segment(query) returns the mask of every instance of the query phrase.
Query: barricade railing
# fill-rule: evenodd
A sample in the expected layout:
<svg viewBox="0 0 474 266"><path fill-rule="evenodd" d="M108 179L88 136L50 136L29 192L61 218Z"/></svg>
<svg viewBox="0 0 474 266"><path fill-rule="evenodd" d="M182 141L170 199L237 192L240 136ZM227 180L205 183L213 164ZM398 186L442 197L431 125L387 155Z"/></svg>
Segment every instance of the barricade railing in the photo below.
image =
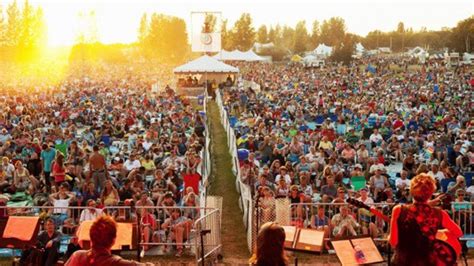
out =
<svg viewBox="0 0 474 266"><path fill-rule="evenodd" d="M460 238L461 240L474 241L474 210L473 212L474 202L451 202L451 217L460 227L463 232L463 236Z"/></svg>
<svg viewBox="0 0 474 266"><path fill-rule="evenodd" d="M196 262L199 264L206 265L205 261L208 261L209 259L214 260L221 254L222 245L220 231L221 229L221 213L219 209L215 209L207 213L203 216L199 218L194 222L194 226L196 234L195 240L196 252ZM218 232L220 233L215 233L213 232Z"/></svg>
<svg viewBox="0 0 474 266"><path fill-rule="evenodd" d="M352 216L357 225L354 228L356 234L368 234L377 239L386 239L390 231L390 223L385 221L381 218L376 216L366 209L360 208L344 203L302 203L298 204L289 204L290 225L307 228L318 228L318 226L313 223L320 208L321 208L324 216L320 218L328 217L326 226L329 228L329 238L334 237L339 225L335 224L336 220L332 219L341 212L341 208L345 207L348 211L347 215ZM376 203L367 205L374 207L382 213L389 217L394 204L382 203ZM354 232L347 232L348 235Z"/></svg>
<svg viewBox="0 0 474 266"><path fill-rule="evenodd" d="M210 251L206 251L208 255L215 252L221 245L220 227L221 223L220 210L216 208L186 207L178 206L167 207L147 206L107 206L103 208L93 208L100 214L107 214L113 216L117 221L126 222L132 222L139 225L138 246L139 249L148 249L156 246L164 248L153 253L153 255L159 255L171 251L171 247L184 248L189 248L193 255L196 251L196 238L199 238L200 230L212 229L206 237L207 241L215 247ZM52 218L55 222L57 227L64 232L64 228L71 228L66 234L74 235L77 228L80 224L81 213L87 209L91 209L91 207L81 206L28 206L14 207L0 206L0 213L10 216L38 216L43 221L48 218ZM195 228L198 223L200 228Z"/></svg>

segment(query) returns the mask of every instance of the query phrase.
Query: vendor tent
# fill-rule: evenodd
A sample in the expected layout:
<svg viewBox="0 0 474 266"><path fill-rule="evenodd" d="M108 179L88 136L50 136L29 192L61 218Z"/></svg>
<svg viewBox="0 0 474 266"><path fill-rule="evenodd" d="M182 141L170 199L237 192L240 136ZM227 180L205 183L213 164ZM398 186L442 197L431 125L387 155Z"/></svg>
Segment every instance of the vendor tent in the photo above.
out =
<svg viewBox="0 0 474 266"><path fill-rule="evenodd" d="M207 55L201 57L175 68L173 71L176 74L190 74L211 73L238 73L239 69L219 61L218 60Z"/></svg>
<svg viewBox="0 0 474 266"><path fill-rule="evenodd" d="M251 50L244 52L237 50L231 51L231 52L223 50L217 54L212 57L214 58L221 61L262 61L265 60L256 54Z"/></svg>
<svg viewBox="0 0 474 266"><path fill-rule="evenodd" d="M326 57L331 55L333 51L333 48L324 44L319 44L317 48L313 51L314 54L319 55L326 56Z"/></svg>
<svg viewBox="0 0 474 266"><path fill-rule="evenodd" d="M359 42L358 44L357 42L355 49L356 49L356 53L358 54L362 54L365 50L364 46Z"/></svg>
<svg viewBox="0 0 474 266"><path fill-rule="evenodd" d="M253 50L249 50L245 52L243 52L245 60L246 61L264 61L265 59L256 54Z"/></svg>

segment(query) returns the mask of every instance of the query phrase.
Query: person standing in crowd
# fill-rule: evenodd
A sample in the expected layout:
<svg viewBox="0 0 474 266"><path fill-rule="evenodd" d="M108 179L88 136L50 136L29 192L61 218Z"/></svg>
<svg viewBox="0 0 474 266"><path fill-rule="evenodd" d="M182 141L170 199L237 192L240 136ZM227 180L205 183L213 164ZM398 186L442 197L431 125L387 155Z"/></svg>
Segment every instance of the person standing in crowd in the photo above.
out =
<svg viewBox="0 0 474 266"><path fill-rule="evenodd" d="M58 152L52 166L52 170L51 175L54 179L55 186L57 187L62 183L65 181L66 171L64 163L64 155L60 152Z"/></svg>
<svg viewBox="0 0 474 266"><path fill-rule="evenodd" d="M129 260L125 260L118 256L111 254L111 249L116 240L117 234L117 223L109 216L101 216L95 220L90 229L91 249L87 250L81 250L74 252L67 262L66 260L65 266L128 266L153 265L149 263L145 264Z"/></svg>
<svg viewBox="0 0 474 266"><path fill-rule="evenodd" d="M43 174L44 180L48 191L51 191L51 177L50 177L52 169L52 164L54 160L56 155L56 151L52 146L52 144L43 144L42 149L40 156L42 162Z"/></svg>
<svg viewBox="0 0 474 266"><path fill-rule="evenodd" d="M99 148L96 144L93 148L93 153L90 155L89 160L89 165L90 171L89 178L91 181L95 183L95 186L98 192L102 191L104 184L105 181L107 177L107 166L105 158L102 154L99 153Z"/></svg>
<svg viewBox="0 0 474 266"><path fill-rule="evenodd" d="M414 200L413 204L407 205L396 205L392 211L391 226L389 241L391 245L395 250L394 262L398 265L438 265L437 263L446 258L439 257L440 253L435 252L440 249L435 240L435 236L440 228L446 230L457 238L462 237L462 232L459 226L450 218L448 213L440 209L430 205L430 200L433 194L436 190L436 182L432 177L426 174L420 174L411 179L410 190ZM456 257L454 261L450 261L447 265L455 264Z"/></svg>

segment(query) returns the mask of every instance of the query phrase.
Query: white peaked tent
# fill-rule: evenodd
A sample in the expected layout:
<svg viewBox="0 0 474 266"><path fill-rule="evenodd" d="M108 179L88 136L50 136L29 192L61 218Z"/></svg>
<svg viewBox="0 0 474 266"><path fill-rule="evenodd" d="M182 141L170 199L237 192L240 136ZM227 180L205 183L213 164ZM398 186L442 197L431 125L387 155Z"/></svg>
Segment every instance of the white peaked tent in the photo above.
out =
<svg viewBox="0 0 474 266"><path fill-rule="evenodd" d="M214 73L238 73L239 69L219 61L218 60L207 55L201 57L175 68L173 71L176 74L193 74Z"/></svg>
<svg viewBox="0 0 474 266"><path fill-rule="evenodd" d="M249 50L243 53L244 55L245 61L264 61L265 59L256 54L253 50Z"/></svg>
<svg viewBox="0 0 474 266"><path fill-rule="evenodd" d="M332 54L333 48L324 44L319 44L317 48L313 51L314 54L319 55L326 56L330 56Z"/></svg>
<svg viewBox="0 0 474 266"><path fill-rule="evenodd" d="M359 42L358 44L357 42L355 49L356 49L356 53L358 54L362 54L365 50L364 46Z"/></svg>
<svg viewBox="0 0 474 266"><path fill-rule="evenodd" d="M244 52L237 50L231 51L231 52L223 50L217 54L213 56L213 58L222 61L262 61L265 60L256 54L251 50Z"/></svg>

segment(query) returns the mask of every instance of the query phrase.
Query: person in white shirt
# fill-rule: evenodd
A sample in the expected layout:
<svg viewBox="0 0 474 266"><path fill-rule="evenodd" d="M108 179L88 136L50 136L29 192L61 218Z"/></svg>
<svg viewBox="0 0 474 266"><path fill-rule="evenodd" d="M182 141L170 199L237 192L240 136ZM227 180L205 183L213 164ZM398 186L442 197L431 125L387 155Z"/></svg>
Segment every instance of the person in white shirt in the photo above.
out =
<svg viewBox="0 0 474 266"><path fill-rule="evenodd" d="M130 156L125 162L123 166L126 171L129 172L133 170L134 169L141 167L141 163L140 162L133 153Z"/></svg>
<svg viewBox="0 0 474 266"><path fill-rule="evenodd" d="M81 223L84 221L94 220L101 215L102 215L102 210L96 208L96 203L93 199L89 199L87 202L87 205L89 208L83 210L81 213L79 221Z"/></svg>
<svg viewBox="0 0 474 266"><path fill-rule="evenodd" d="M383 139L382 135L378 132L378 129L374 129L373 133L370 135L369 139L373 146L380 146L383 140Z"/></svg>
<svg viewBox="0 0 474 266"><path fill-rule="evenodd" d="M280 179L284 179L287 185L287 186L291 186L291 178L289 174L287 172L287 168L285 166L281 166L280 169L280 174L277 175L275 179L275 183L278 183Z"/></svg>
<svg viewBox="0 0 474 266"><path fill-rule="evenodd" d="M437 160L433 160L431 163L431 171L428 172L428 176L429 175L433 178L441 182L441 180L445 179L445 176L443 172L439 171L438 161Z"/></svg>
<svg viewBox="0 0 474 266"><path fill-rule="evenodd" d="M14 165L10 163L10 159L6 156L2 158L2 162L3 170L6 174L6 176L9 180L13 180L13 176L14 176L15 169Z"/></svg>
<svg viewBox="0 0 474 266"><path fill-rule="evenodd" d="M410 188L410 181L411 180L407 179L408 175L408 172L404 170L402 170L400 174L400 177L395 180L395 183L397 190L401 191L401 190Z"/></svg>

